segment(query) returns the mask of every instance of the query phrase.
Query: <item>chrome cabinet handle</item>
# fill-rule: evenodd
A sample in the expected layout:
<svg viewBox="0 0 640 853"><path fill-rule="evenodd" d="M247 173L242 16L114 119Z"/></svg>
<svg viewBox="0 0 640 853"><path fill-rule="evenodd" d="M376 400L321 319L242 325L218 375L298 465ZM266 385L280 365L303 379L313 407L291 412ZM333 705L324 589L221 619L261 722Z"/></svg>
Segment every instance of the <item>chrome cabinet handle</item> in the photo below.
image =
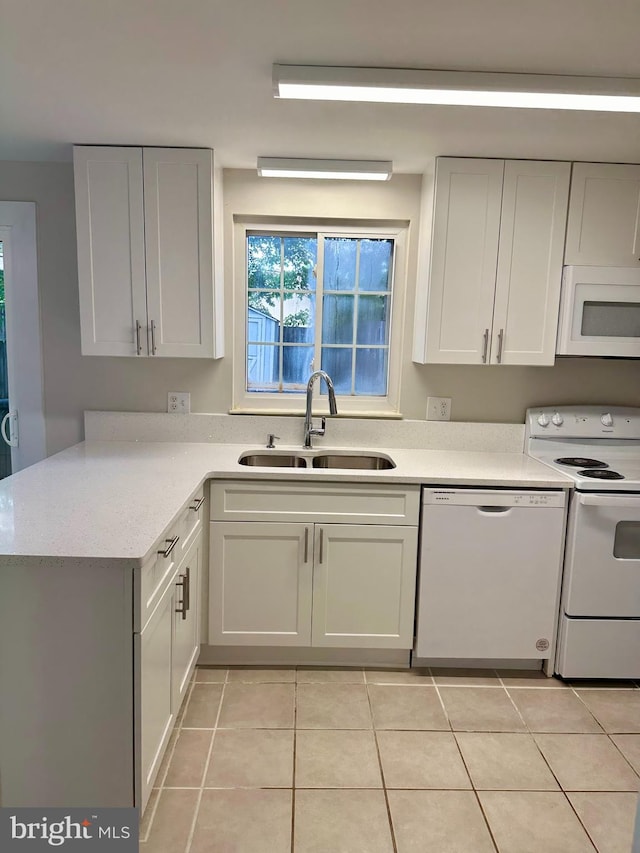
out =
<svg viewBox="0 0 640 853"><path fill-rule="evenodd" d="M180 538L178 534L172 539L165 539L165 542L169 543L164 550L158 550L157 554L161 554L164 558L170 556Z"/></svg>
<svg viewBox="0 0 640 853"><path fill-rule="evenodd" d="M141 355L142 346L141 345L141 324L137 319L135 324L136 340L136 349L137 355Z"/></svg>
<svg viewBox="0 0 640 853"><path fill-rule="evenodd" d="M189 506L189 509L195 511L195 512L199 511L200 508L204 502L204 496L196 500L194 505Z"/></svg>
<svg viewBox="0 0 640 853"><path fill-rule="evenodd" d="M500 329L498 336L498 342L497 363L501 363L502 361L503 344L504 336L504 329Z"/></svg>
<svg viewBox="0 0 640 853"><path fill-rule="evenodd" d="M323 528L320 528L319 554L319 564L322 564L323 560L323 548L324 532Z"/></svg>
<svg viewBox="0 0 640 853"><path fill-rule="evenodd" d="M152 355L156 355L157 351L155 339L156 324L154 320L152 320L150 325L151 329L151 347Z"/></svg>
<svg viewBox="0 0 640 853"><path fill-rule="evenodd" d="M483 335L483 339L482 362L486 364L487 358L488 348L489 334L489 330L490 329L486 328Z"/></svg>
<svg viewBox="0 0 640 853"><path fill-rule="evenodd" d="M182 599L179 603L179 606L175 608L175 612L180 613L183 620L186 620L187 614L190 608L190 568L186 566L185 574L181 575L182 580L176 582L176 586L182 587Z"/></svg>
<svg viewBox="0 0 640 853"><path fill-rule="evenodd" d="M308 553L309 535L309 531L308 527L305 527L304 544L304 558L303 562L306 563L308 562Z"/></svg>

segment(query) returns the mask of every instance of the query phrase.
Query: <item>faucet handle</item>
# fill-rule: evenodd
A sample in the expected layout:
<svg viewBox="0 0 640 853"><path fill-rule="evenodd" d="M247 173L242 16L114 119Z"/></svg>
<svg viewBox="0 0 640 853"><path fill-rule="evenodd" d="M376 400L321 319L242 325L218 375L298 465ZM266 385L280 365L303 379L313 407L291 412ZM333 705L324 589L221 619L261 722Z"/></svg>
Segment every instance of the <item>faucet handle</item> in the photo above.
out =
<svg viewBox="0 0 640 853"><path fill-rule="evenodd" d="M275 445L274 440L278 439L279 441L280 437L274 434L268 434L268 441L266 446L269 450L275 448Z"/></svg>

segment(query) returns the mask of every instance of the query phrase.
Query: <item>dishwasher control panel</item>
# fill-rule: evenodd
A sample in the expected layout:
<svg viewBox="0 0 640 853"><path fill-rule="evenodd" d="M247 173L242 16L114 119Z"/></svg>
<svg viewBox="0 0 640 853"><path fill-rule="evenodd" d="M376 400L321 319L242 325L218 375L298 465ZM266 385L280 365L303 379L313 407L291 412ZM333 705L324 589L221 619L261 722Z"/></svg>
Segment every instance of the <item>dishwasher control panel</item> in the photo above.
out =
<svg viewBox="0 0 640 853"><path fill-rule="evenodd" d="M443 504L461 506L493 506L516 507L564 507L566 498L564 491L520 491L498 490L472 490L437 488L424 488L422 503L426 505L434 505Z"/></svg>

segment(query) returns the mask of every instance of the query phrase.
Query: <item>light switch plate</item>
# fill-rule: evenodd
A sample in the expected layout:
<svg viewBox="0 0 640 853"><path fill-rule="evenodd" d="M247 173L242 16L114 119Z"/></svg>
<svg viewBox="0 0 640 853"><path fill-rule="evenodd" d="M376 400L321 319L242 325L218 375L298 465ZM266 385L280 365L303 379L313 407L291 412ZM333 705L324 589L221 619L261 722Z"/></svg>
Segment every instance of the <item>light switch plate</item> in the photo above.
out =
<svg viewBox="0 0 640 853"><path fill-rule="evenodd" d="M190 413L190 392L168 392L168 398L167 411L170 413L177 413L186 414Z"/></svg>
<svg viewBox="0 0 640 853"><path fill-rule="evenodd" d="M427 420L449 421L451 416L451 398L429 397L427 399Z"/></svg>

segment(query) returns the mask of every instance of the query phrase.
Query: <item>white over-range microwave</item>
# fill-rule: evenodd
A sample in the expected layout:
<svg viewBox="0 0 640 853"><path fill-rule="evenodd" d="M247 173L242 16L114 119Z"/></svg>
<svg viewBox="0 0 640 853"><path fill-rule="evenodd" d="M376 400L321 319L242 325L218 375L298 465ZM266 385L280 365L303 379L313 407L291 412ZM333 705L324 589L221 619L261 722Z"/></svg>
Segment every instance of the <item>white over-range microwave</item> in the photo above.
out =
<svg viewBox="0 0 640 853"><path fill-rule="evenodd" d="M560 355L626 357L640 357L640 268L581 266L564 266L556 353Z"/></svg>

